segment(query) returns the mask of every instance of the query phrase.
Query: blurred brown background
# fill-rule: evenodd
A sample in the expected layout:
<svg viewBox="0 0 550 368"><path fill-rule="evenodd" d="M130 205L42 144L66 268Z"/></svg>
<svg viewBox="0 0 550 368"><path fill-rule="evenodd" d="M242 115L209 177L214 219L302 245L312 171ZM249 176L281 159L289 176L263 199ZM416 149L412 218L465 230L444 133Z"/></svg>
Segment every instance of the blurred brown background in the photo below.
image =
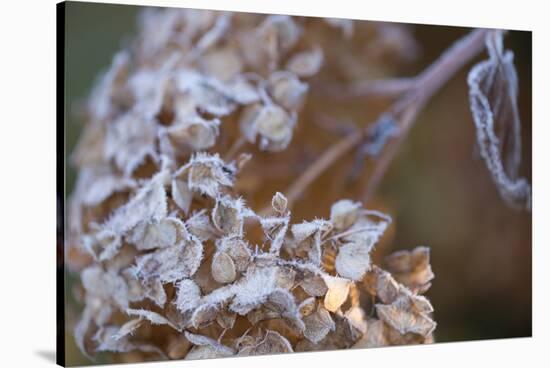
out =
<svg viewBox="0 0 550 368"><path fill-rule="evenodd" d="M389 212L394 217L394 224L377 249L378 260L393 250L410 249L418 245L430 245L432 252L432 266L436 276L432 288L427 294L435 308L436 340L440 342L531 336L531 263L532 225L530 213L512 210L504 204L475 148L475 131L469 108L466 78L470 65L454 77L429 103L419 117L382 182L375 197L367 206ZM87 96L99 72L107 68L115 51L128 44L136 31L136 16L141 8L132 6L74 3L67 3L65 48L67 125L66 129L67 153L72 151L83 122L78 113L79 106ZM261 209L275 190L282 191L325 148L338 139L333 132L325 130L317 124L320 105L324 114L362 126L376 118L387 104L382 101L334 101L324 96L312 93L300 117L295 137L288 150L280 154L260 154L249 148L262 165L267 165L261 188L245 196L252 208ZM437 26L412 25L410 29L418 45L403 52L404 61L388 63L359 40L351 41L346 47L358 47L355 62L367 65L364 77L413 76L423 69L454 41L470 30L464 28ZM293 221L305 218L328 216L331 203L340 198L355 198L368 178L365 174L351 186L345 179L352 162L351 154L324 174L294 207ZM523 152L522 174L531 182L531 33L512 31L506 37L506 47L514 51L519 81L519 107L522 120ZM87 362L75 347L70 329L66 329L67 364L83 364ZM75 281L74 275L68 275L68 325L78 316L78 307L71 296L71 288ZM343 81L350 78L328 68L324 68L325 80ZM75 175L73 168L67 166L67 194L72 191ZM327 55L327 64L337 64L345 58L335 51ZM240 185L244 190L248 184L247 180ZM315 37L324 37L320 31Z"/></svg>

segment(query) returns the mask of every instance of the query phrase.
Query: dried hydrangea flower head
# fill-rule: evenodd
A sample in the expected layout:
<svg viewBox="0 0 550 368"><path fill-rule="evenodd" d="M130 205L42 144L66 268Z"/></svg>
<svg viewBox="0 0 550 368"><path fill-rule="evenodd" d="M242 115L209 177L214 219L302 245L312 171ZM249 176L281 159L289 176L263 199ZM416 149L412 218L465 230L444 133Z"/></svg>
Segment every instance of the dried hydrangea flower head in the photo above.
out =
<svg viewBox="0 0 550 368"><path fill-rule="evenodd" d="M91 95L88 106L89 119L73 157L80 173L71 199L68 245L69 265L81 275L84 308L74 333L79 348L89 356L108 350L124 361L125 354L136 351L141 359L191 359L431 342L435 326L429 301L423 296L432 278L427 247L399 253L387 258L391 274L372 264L371 253L391 221L387 215L364 209L360 203L349 200L336 201L330 211L330 218L292 223L284 193L274 193L271 213L262 216L249 207L235 186L240 170L250 156L224 160L219 137L239 124L241 136L233 139L256 144L258 149L271 152L283 150L290 144L308 89L307 81L321 69L324 61L322 48L304 41L300 20L287 16L267 16L173 9L144 11L140 19L140 33L131 48L119 52ZM340 28L350 37L353 23L328 19L327 25ZM254 226L262 232L261 242L250 236ZM333 265L324 261L333 252Z"/></svg>

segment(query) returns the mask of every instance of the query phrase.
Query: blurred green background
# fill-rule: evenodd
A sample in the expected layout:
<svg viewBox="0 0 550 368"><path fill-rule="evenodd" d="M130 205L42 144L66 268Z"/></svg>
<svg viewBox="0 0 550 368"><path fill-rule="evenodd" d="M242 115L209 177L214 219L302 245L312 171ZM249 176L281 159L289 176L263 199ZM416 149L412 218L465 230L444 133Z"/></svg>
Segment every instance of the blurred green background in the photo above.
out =
<svg viewBox="0 0 550 368"><path fill-rule="evenodd" d="M469 110L465 68L435 96L421 115L381 185L378 195L392 211L396 225L395 237L390 247L396 250L424 244L432 247L432 264L436 277L428 295L435 308L435 319L438 323L436 338L438 342L531 336L531 213L514 211L504 205L475 149L475 133ZM66 152L72 152L83 122L78 113L79 106L88 95L97 76L108 67L114 53L127 44L136 31L136 16L141 8L132 6L68 2L66 7L65 65L66 110ZM531 177L531 32L509 32L505 45L514 51L520 84L520 111L523 124L523 176ZM413 26L422 51L419 60L402 70L402 75L412 75L421 70L468 29L434 26ZM67 365L79 365L89 363L75 347L70 328L66 328L66 349ZM67 326L74 322L78 310L70 294L75 276L67 275ZM75 176L73 168L67 165L67 193L72 192ZM106 362L100 358L97 363Z"/></svg>

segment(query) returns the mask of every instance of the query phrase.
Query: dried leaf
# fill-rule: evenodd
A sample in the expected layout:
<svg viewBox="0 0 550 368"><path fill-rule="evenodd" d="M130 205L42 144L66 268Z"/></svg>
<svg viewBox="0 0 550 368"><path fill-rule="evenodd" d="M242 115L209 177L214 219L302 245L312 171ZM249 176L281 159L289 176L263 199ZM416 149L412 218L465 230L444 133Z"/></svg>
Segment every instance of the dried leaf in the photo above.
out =
<svg viewBox="0 0 550 368"><path fill-rule="evenodd" d="M476 128L478 146L482 157L502 198L511 206L531 210L531 188L526 179L518 176L518 171L521 161L521 125L517 103L518 87L517 75L513 62L513 52L503 49L502 39L503 31L494 31L487 34L486 44L489 54L489 59L479 63L472 68L468 76L468 80L471 110Z"/></svg>

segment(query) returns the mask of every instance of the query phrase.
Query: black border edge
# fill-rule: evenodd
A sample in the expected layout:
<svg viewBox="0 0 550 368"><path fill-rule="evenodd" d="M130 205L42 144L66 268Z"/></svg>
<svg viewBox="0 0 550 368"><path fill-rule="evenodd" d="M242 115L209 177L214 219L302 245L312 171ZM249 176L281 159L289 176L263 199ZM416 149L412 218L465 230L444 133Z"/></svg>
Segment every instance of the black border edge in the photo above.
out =
<svg viewBox="0 0 550 368"><path fill-rule="evenodd" d="M65 86L64 82L65 66L65 2L56 3L56 190L57 214L56 269L56 365L65 366L65 269L64 262L65 224L65 121L64 117L65 93Z"/></svg>

